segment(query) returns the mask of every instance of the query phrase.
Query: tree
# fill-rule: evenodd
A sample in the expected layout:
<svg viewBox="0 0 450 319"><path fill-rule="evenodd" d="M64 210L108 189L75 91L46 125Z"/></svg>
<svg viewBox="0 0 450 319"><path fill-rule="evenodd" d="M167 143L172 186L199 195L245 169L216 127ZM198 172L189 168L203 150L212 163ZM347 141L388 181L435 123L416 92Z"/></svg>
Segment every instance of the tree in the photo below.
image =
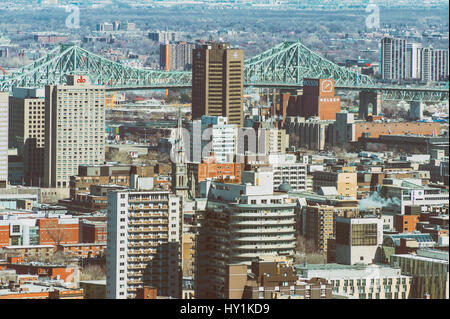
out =
<svg viewBox="0 0 450 319"><path fill-rule="evenodd" d="M105 155L106 161L117 162L124 164L131 164L133 161L129 153L124 151L120 151L116 149L109 152Z"/></svg>
<svg viewBox="0 0 450 319"><path fill-rule="evenodd" d="M57 247L59 246L67 240L69 236L65 228L61 225L56 222L55 225L45 229L45 232L48 236L55 244Z"/></svg>
<svg viewBox="0 0 450 319"><path fill-rule="evenodd" d="M106 274L103 268L97 265L88 265L81 271L80 280L102 280L106 279Z"/></svg>
<svg viewBox="0 0 450 319"><path fill-rule="evenodd" d="M325 254L317 249L313 241L305 239L303 236L299 236L297 240L296 253L295 258L295 262L300 263L304 263L306 262L312 264L319 264L326 263L327 259Z"/></svg>

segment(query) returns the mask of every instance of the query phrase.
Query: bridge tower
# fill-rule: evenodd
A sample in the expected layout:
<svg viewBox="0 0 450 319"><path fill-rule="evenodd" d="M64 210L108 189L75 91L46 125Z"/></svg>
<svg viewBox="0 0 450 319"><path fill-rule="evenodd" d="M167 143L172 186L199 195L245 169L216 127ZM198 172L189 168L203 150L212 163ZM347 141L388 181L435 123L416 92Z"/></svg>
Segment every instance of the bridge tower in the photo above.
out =
<svg viewBox="0 0 450 319"><path fill-rule="evenodd" d="M378 115L381 113L382 99L382 92L365 91L361 91L359 95L360 100L359 107L359 119L366 119L370 115Z"/></svg>

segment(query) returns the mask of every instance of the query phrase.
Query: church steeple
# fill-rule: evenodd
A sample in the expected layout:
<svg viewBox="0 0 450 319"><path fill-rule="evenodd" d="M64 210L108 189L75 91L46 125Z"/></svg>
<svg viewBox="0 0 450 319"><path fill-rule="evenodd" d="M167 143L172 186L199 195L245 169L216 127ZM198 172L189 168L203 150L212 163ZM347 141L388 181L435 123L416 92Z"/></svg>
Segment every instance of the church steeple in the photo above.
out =
<svg viewBox="0 0 450 319"><path fill-rule="evenodd" d="M175 163L172 164L172 187L174 190L176 195L188 196L188 183L187 168L185 156L184 143L182 132L182 121L181 110L178 110L177 119L177 128L175 142L173 146L175 148L174 153L174 159Z"/></svg>

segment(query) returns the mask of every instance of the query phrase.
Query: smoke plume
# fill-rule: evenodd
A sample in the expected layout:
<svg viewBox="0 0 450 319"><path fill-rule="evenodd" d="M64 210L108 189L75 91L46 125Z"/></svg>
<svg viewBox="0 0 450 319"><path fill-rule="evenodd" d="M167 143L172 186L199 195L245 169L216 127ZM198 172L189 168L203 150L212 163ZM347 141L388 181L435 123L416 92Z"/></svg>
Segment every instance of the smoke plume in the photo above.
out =
<svg viewBox="0 0 450 319"><path fill-rule="evenodd" d="M379 193L374 192L367 197L359 201L359 210L361 211L366 210L372 208L381 208L389 206L400 206L400 200L397 198L385 198L380 196Z"/></svg>

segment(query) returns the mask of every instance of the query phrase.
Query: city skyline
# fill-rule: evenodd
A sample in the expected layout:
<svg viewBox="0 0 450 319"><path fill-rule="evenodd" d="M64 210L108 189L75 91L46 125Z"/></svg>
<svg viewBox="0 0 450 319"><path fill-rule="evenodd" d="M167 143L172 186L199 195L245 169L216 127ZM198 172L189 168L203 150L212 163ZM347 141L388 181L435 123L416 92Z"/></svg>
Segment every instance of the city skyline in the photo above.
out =
<svg viewBox="0 0 450 319"><path fill-rule="evenodd" d="M78 299L132 300L149 299L152 313L161 310L168 317L280 316L283 310L298 311L297 300L303 300L302 306L314 307L312 300L396 300L449 300L449 50L448 1L341 1L281 0L103 1L26 0L2 2L0 13L0 212L0 299Z"/></svg>

